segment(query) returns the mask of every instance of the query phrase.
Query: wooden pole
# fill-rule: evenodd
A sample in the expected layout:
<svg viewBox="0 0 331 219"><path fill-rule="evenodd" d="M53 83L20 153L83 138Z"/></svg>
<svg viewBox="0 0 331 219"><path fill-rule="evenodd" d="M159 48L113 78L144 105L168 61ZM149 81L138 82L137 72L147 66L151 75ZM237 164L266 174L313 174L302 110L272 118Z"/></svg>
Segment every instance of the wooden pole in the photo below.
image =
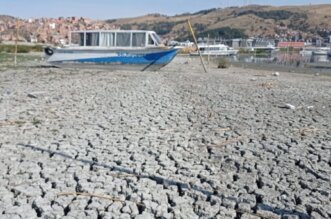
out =
<svg viewBox="0 0 331 219"><path fill-rule="evenodd" d="M188 24L189 28L194 40L194 42L197 48L201 63L204 69L204 72L207 73L207 70L204 64L200 51L198 45L193 29L189 20L188 19Z"/></svg>
<svg viewBox="0 0 331 219"><path fill-rule="evenodd" d="M209 33L208 35L208 39L207 43L208 51L208 66L210 63L210 53L209 40Z"/></svg>
<svg viewBox="0 0 331 219"><path fill-rule="evenodd" d="M18 21L16 18L16 26L15 30L16 28L15 39L15 44L14 59L14 65L16 68L17 64L17 53L18 47L17 49L18 45Z"/></svg>

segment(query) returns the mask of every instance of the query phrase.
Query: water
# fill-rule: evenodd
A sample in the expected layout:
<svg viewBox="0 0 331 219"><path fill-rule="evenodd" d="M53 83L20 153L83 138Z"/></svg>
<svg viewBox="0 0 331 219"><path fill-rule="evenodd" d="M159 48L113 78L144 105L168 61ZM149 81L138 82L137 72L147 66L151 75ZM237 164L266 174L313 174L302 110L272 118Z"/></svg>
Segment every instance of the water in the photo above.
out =
<svg viewBox="0 0 331 219"><path fill-rule="evenodd" d="M320 55L304 54L294 53L278 52L267 55L261 56L250 54L239 54L236 56L228 57L228 61L235 65L245 67L261 68L265 68L283 71L293 71L309 73L317 73L315 72L331 74L331 57L324 55Z"/></svg>
<svg viewBox="0 0 331 219"><path fill-rule="evenodd" d="M269 64L290 65L297 65L297 67L301 66L303 64L314 63L316 64L321 63L326 64L330 64L330 68L331 66L331 58L326 55L302 55L298 53L274 53L276 54L264 55L265 56L248 55L244 54L244 55L239 54L239 55L232 57L231 56L233 62L257 63Z"/></svg>

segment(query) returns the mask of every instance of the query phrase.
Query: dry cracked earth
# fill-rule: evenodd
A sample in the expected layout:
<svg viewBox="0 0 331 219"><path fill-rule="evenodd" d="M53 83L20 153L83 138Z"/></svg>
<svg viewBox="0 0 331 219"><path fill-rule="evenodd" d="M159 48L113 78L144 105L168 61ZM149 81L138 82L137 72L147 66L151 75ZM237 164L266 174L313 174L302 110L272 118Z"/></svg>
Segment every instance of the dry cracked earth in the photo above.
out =
<svg viewBox="0 0 331 219"><path fill-rule="evenodd" d="M140 219L157 218L161 219L180 218L233 218L237 219L282 218L286 219L331 218L331 77L288 73L273 76L271 72L234 68L222 70L211 67L208 74L203 73L197 59L178 57L168 66L157 72L135 72L77 69L60 69L31 67L1 68L0 76L0 218L16 219L23 218L133 218Z"/></svg>

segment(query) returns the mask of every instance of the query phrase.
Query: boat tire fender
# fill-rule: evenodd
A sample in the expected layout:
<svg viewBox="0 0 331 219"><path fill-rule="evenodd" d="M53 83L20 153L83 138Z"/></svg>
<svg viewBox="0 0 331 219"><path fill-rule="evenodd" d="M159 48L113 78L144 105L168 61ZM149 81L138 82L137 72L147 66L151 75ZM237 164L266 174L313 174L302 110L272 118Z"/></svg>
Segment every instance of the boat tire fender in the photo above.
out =
<svg viewBox="0 0 331 219"><path fill-rule="evenodd" d="M44 51L48 56L52 56L54 53L54 52L51 48L47 47L44 49Z"/></svg>

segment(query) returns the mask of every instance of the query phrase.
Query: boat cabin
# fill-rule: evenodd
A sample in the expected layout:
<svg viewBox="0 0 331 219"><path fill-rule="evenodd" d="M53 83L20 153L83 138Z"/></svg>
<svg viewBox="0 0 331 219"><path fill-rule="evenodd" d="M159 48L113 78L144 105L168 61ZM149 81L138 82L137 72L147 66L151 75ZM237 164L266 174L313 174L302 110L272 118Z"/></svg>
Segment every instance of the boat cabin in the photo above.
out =
<svg viewBox="0 0 331 219"><path fill-rule="evenodd" d="M198 45L199 49L201 52L216 51L227 51L229 47L225 45L219 44L221 45Z"/></svg>
<svg viewBox="0 0 331 219"><path fill-rule="evenodd" d="M216 55L214 56L222 55L224 56L233 55L237 54L238 50L234 50L234 49L226 45L222 44L206 45L208 44L200 44L199 43L198 48L199 51L197 51L189 54L194 55Z"/></svg>
<svg viewBox="0 0 331 219"><path fill-rule="evenodd" d="M159 36L153 31L137 30L98 30L100 31L93 30L90 31L72 31L70 37L69 42L70 46L79 47L103 47L126 48L131 48L152 47L161 46L161 40Z"/></svg>

